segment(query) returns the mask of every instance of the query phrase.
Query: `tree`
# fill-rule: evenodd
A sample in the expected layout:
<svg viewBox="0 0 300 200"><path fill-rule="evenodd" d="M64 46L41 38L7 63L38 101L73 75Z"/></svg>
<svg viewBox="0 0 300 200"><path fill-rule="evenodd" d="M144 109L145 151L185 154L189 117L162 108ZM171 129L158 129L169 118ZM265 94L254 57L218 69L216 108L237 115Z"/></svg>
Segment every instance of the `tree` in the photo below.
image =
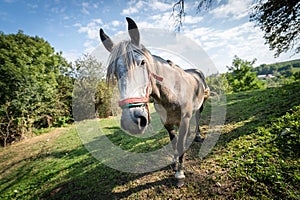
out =
<svg viewBox="0 0 300 200"><path fill-rule="evenodd" d="M111 88L107 85L106 81L102 79L97 85L96 89L95 100L95 105L96 115L99 117L105 118L111 116L112 114L111 104L112 92L112 88Z"/></svg>
<svg viewBox="0 0 300 200"><path fill-rule="evenodd" d="M234 92L244 91L254 89L258 89L263 87L263 83L257 79L257 76L255 72L251 72L251 70L256 60L250 61L243 60L235 56L231 66L227 66L229 72L226 74L228 82Z"/></svg>
<svg viewBox="0 0 300 200"><path fill-rule="evenodd" d="M299 45L300 37L300 0L253 0L253 4L254 4L252 12L250 16L250 21L254 21L260 28L264 33L264 38L270 49L276 51L274 55L276 58L282 53L294 49L295 54L300 52L300 43ZM185 13L185 5L184 7L185 0L178 0L173 6L173 15L176 20L176 30L180 31L184 19ZM201 0L198 2L197 11L200 12L206 10L218 4L221 1L213 0Z"/></svg>
<svg viewBox="0 0 300 200"><path fill-rule="evenodd" d="M271 50L276 50L275 56L278 57L281 53L286 52L291 49L295 48L295 53L300 53L300 46L299 42L300 36L300 0L267 0L269 1L261 0L257 0L252 13L250 17L251 21L255 21L256 23L264 33L264 37Z"/></svg>
<svg viewBox="0 0 300 200"><path fill-rule="evenodd" d="M293 78L296 80L300 80L300 72L296 72L293 74Z"/></svg>
<svg viewBox="0 0 300 200"><path fill-rule="evenodd" d="M73 111L75 120L78 121L89 119L97 117L108 117L111 113L111 103L112 91L106 83L105 76L105 69L101 63L94 57L88 54L80 58L75 61L76 75L76 80L74 85L73 98Z"/></svg>
<svg viewBox="0 0 300 200"><path fill-rule="evenodd" d="M0 84L1 88L0 93L0 117L1 131L0 142L3 141L3 136L7 137L5 141L12 141L25 136L25 134L32 134L33 128L37 128L48 127L59 121L61 116L70 116L70 106L61 100L66 97L61 87L65 83L71 81L69 77L62 75L61 71L67 71L70 66L60 53L56 53L49 43L40 37L34 37L25 35L21 30L16 34L5 34L0 31ZM70 83L65 91L71 91Z"/></svg>
<svg viewBox="0 0 300 200"><path fill-rule="evenodd" d="M185 0L178 0L178 1L174 3L173 8L173 16L175 20L175 30L179 32L180 31L183 24L184 18L186 14L185 11ZM213 6L214 0L200 0L198 3L197 7L197 11L200 12L203 10L207 10L211 7Z"/></svg>
<svg viewBox="0 0 300 200"><path fill-rule="evenodd" d="M210 91L211 96L215 95L218 96L224 93L228 93L232 92L232 89L228 82L226 75L227 74L215 74L208 76L206 79L207 83L209 86L211 93Z"/></svg>

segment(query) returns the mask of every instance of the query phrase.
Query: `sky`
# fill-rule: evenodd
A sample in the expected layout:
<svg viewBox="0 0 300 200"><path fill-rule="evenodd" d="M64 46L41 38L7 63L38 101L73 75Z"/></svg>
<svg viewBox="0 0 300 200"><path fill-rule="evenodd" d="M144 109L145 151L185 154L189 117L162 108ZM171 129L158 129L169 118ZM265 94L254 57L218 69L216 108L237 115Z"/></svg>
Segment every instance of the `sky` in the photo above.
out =
<svg viewBox="0 0 300 200"><path fill-rule="evenodd" d="M38 36L44 38L57 52L61 51L63 56L69 61L72 62L86 54L91 53L101 45L99 38L99 29L103 28L108 35L113 36L126 31L127 27L125 17L131 17L135 21L140 29L148 29L150 28L161 29L173 32L175 28L175 20L172 14L173 6L176 0L106 0L2 0L0 2L0 30L6 34L17 33L20 29L26 34L32 36ZM227 71L226 66L230 66L235 55L242 59L250 61L257 59L255 66L266 64L296 59L300 58L299 54L293 55L293 52L285 53L274 59L274 52L270 51L263 38L263 33L254 23L249 21L249 13L251 10L251 4L253 0L224 0L218 5L205 12L197 13L197 1L186 0L185 8L186 14L180 34L191 39L205 51L220 73Z"/></svg>

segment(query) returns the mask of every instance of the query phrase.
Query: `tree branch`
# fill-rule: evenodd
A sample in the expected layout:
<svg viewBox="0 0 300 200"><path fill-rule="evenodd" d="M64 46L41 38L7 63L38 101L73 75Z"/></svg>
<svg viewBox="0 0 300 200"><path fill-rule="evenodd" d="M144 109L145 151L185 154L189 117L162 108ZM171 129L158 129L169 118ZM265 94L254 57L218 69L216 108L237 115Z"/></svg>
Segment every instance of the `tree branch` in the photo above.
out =
<svg viewBox="0 0 300 200"><path fill-rule="evenodd" d="M180 30L181 30L185 15L185 13L184 0L180 0L176 2L173 6L173 10L172 15L175 20L175 30L176 32L180 32Z"/></svg>

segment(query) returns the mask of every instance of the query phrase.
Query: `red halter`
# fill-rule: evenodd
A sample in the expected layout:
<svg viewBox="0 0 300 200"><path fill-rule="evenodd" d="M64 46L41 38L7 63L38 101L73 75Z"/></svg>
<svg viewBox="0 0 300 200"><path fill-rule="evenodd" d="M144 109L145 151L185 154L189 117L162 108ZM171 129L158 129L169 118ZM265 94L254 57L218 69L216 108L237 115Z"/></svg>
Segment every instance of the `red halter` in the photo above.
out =
<svg viewBox="0 0 300 200"><path fill-rule="evenodd" d="M148 114L148 120L150 123L150 118L149 105L148 105L150 93L151 76L155 79L161 82L162 80L163 82L163 77L160 76L153 73L149 73L148 84L146 90L146 96L144 97L135 97L124 99L120 101L119 100L119 105L121 108L125 108L138 107L145 106L147 110Z"/></svg>

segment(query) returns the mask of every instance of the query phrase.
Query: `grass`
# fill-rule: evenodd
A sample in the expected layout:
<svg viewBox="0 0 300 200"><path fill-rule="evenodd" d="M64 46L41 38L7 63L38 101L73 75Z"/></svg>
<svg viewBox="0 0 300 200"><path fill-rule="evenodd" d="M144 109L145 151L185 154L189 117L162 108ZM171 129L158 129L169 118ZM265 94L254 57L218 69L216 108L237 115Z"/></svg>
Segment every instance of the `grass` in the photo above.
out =
<svg viewBox="0 0 300 200"><path fill-rule="evenodd" d="M271 88L264 90L228 95L227 117L227 121L224 127L224 133L219 141L219 147L216 151L216 155L223 155L218 159L223 162L221 166L230 168L229 176L233 180L238 181L239 185L235 190L233 196L237 198L282 199L299 199L300 195L299 189L300 161L299 157L300 149L300 98L299 100L300 89L299 82L276 88Z"/></svg>
<svg viewBox="0 0 300 200"><path fill-rule="evenodd" d="M226 118L221 137L211 153L202 160L197 156L202 144L194 143L186 154L186 185L180 189L175 187L174 173L169 166L153 172L137 174L122 172L111 168L94 158L82 143L75 126L53 130L49 133L38 136L12 145L6 148L0 149L0 199L300 199L300 161L299 157L300 149L300 81L280 87L233 94L227 95ZM114 144L129 152L143 152L154 151L168 142L168 136L164 130L157 130L157 133L149 138L141 138L127 135L120 130L113 119L101 119L100 125L104 135ZM204 111L202 123L205 128L201 130L207 134L207 126L209 122L210 107L209 102Z"/></svg>

